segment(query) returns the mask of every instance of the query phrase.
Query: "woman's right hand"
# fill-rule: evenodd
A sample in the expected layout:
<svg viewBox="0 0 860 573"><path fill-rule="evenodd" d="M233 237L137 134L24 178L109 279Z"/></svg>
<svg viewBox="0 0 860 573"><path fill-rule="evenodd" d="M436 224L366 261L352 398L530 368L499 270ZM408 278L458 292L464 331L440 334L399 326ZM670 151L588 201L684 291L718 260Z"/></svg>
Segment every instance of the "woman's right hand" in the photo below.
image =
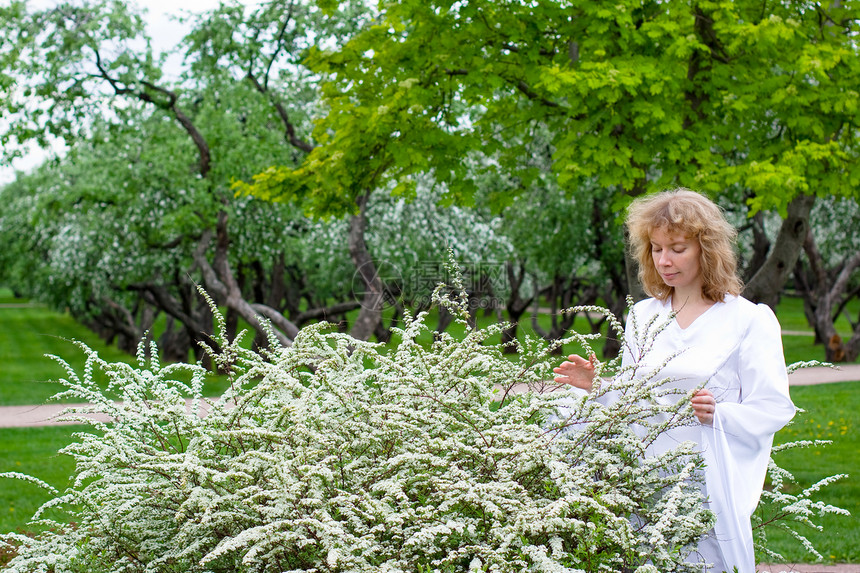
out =
<svg viewBox="0 0 860 573"><path fill-rule="evenodd" d="M555 383L566 384L591 392L593 384L596 357L593 353L587 360L577 355L573 354L568 356L568 360L564 362L559 366L552 370L557 375L554 379Z"/></svg>

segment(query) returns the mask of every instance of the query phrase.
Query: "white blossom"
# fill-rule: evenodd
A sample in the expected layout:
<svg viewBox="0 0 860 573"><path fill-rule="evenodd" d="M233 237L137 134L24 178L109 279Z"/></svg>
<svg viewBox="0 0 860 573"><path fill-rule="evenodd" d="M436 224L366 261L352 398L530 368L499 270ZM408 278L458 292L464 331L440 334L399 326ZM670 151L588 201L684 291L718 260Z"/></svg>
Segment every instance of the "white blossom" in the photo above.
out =
<svg viewBox="0 0 860 573"><path fill-rule="evenodd" d="M702 462L689 443L656 457L644 457L645 445L632 429L635 424L655 434L668 428L648 426L653 412L645 407L609 408L574 390L510 392L518 383L540 389L557 359L545 343L529 339L514 360L486 339L504 325L469 331L461 340L444 334L427 349L415 341L427 328L421 313L396 332L397 341L391 348L357 340L319 324L303 328L292 347L257 355L222 334L214 361L233 375L231 387L219 398L201 396L203 368L190 365L161 366L141 350L139 367L106 363L91 350L82 377L67 367L63 396L91 402L92 407L68 410L70 418L101 411L114 421L94 422L61 451L75 460L75 472L66 491L55 491L33 520L45 528L39 535L8 534L2 538L16 552L6 571L202 572L341 572L490 571L499 572L694 571L684 559L713 524L713 515L703 507L698 481ZM612 387L628 405L647 403L660 382L629 369L617 372ZM768 494L797 519L807 522L811 511L829 510L809 500L808 492L792 498L777 488ZM435 298L464 323L469 319L464 298L450 298L437 291ZM98 369L107 373L111 386L101 389L92 378ZM206 416L186 407L186 399L208 406ZM65 511L65 522L48 519L48 509ZM677 423L686 423L691 415L678 405ZM601 365L600 375L609 375L618 364ZM574 334L569 339L587 343L592 339ZM642 336L653 336L654 324Z"/></svg>

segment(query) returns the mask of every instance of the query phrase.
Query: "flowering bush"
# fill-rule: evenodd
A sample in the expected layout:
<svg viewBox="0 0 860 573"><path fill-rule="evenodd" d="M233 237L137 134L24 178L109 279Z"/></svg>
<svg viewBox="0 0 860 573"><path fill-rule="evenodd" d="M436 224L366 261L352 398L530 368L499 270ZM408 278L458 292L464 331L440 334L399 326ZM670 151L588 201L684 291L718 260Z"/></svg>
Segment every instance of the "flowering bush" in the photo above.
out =
<svg viewBox="0 0 860 573"><path fill-rule="evenodd" d="M713 524L713 515L703 508L697 477L702 462L688 443L659 457L643 457L648 441L666 428L649 426L649 408L636 406L653 394L661 381L633 376L636 367L616 373L612 388L625 398L606 408L571 389L527 393L517 389L541 390L557 358L543 341L528 339L514 361L486 340L504 326L469 331L460 341L444 333L427 349L415 341L425 327L423 314L408 321L391 350L316 325L303 329L291 348L255 354L222 337L212 358L233 376L231 389L215 400L201 396L204 369L191 365L160 366L141 348L138 368L104 362L91 350L82 378L69 369L64 394L93 404L66 414L93 427L61 451L77 461L72 483L39 510L33 521L46 529L35 537L8 533L3 539L17 551L7 571L98 572L257 572L638 571L692 571L683 558ZM464 322L468 315L465 301L437 295ZM688 401L681 399L673 423L691 423ZM109 374L110 387L100 391L91 377L96 367ZM69 523L47 519L50 508L65 510ZM644 439L631 433L632 423L646 429ZM107 414L112 422L93 421L91 413ZM576 339L588 348L591 337L571 336Z"/></svg>

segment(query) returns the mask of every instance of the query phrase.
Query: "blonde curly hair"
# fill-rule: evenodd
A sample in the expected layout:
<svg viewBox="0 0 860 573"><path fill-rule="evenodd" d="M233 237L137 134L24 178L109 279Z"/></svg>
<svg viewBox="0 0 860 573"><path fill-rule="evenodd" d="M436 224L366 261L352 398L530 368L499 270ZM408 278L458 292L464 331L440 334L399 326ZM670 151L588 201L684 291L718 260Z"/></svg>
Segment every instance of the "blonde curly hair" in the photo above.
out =
<svg viewBox="0 0 860 573"><path fill-rule="evenodd" d="M720 208L705 196L684 187L639 198L629 206L626 222L632 253L639 265L639 278L647 294L662 301L672 295L674 288L665 284L658 272L653 261L651 250L651 232L656 229L661 229L670 234L681 234L690 239L696 238L701 248L700 263L703 281L702 292L705 299L717 302L723 301L726 294L739 295L743 285L737 274L737 258L734 247L737 231L725 218Z"/></svg>

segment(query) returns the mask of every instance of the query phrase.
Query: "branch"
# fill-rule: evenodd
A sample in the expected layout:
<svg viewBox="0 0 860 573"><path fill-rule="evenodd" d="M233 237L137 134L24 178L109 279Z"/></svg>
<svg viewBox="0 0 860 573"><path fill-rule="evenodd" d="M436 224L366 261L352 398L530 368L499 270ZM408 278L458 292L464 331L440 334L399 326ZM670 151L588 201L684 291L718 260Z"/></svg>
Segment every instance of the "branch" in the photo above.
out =
<svg viewBox="0 0 860 573"><path fill-rule="evenodd" d="M271 69L279 52L283 49L284 43L284 39L289 22L293 19L293 11L295 6L295 2L291 1L287 10L287 13L282 25L279 30L276 42L276 46L270 58L264 74L264 86L268 92L268 85Z"/></svg>
<svg viewBox="0 0 860 573"><path fill-rule="evenodd" d="M276 101L265 86L260 83L250 70L245 77L252 82L257 91L268 98L270 102L274 107L285 127L285 132L288 142L295 147L309 154L314 149L313 145L303 140L296 135L295 127L289 118L289 115L284 106L280 101Z"/></svg>
<svg viewBox="0 0 860 573"><path fill-rule="evenodd" d="M857 285L856 287L847 292L838 305L833 314L836 317L843 314L851 329L853 331L857 330L858 325L860 325L860 321L854 322L851 315L848 313L847 308L848 303L860 294L860 285Z"/></svg>
<svg viewBox="0 0 860 573"><path fill-rule="evenodd" d="M198 150L199 159L198 164L198 171L203 178L206 178L211 167L211 155L208 144L203 136L190 119L177 107L178 95L172 91L145 80L139 80L140 85L147 89L157 92L167 97L167 102L159 101L144 90L135 90L131 88L122 86L118 80L112 77L104 67L98 50L94 50L96 61L96 66L99 71L99 76L110 84L117 95L130 95L140 100L154 105L173 114L175 118L190 136Z"/></svg>
<svg viewBox="0 0 860 573"><path fill-rule="evenodd" d="M138 330L135 326L134 318L129 310L112 299L108 297L103 297L102 300L108 307L112 309L124 319L124 322L120 320L114 321L116 326L131 338L139 338L140 334Z"/></svg>
<svg viewBox="0 0 860 573"><path fill-rule="evenodd" d="M151 283L140 283L127 286L129 290L141 292L147 294L151 297L151 304L161 309L169 315L181 322L192 332L197 332L200 328L200 323L193 317L188 314L184 311L181 303L162 286Z"/></svg>
<svg viewBox="0 0 860 573"><path fill-rule="evenodd" d="M852 274L860 265L860 250L855 255L846 261L842 269L838 275L831 288L830 291L831 300L836 300L838 296L842 295L846 289Z"/></svg>
<svg viewBox="0 0 860 573"><path fill-rule="evenodd" d="M560 107L558 103L548 100L544 98L532 90L528 84L521 80L517 83L516 88L530 99L536 100L542 103L547 106L556 108Z"/></svg>
<svg viewBox="0 0 860 573"><path fill-rule="evenodd" d="M694 15L695 20L694 24L694 28L703 42L708 48L712 58L724 64L729 64L730 60L723 45L720 42L714 27L714 22L712 18L704 14L701 10L697 8Z"/></svg>
<svg viewBox="0 0 860 573"><path fill-rule="evenodd" d="M816 281L817 285L823 289L828 282L827 275L823 259L815 242L811 229L808 229L807 234L803 243L803 249L807 256L808 261L810 265L810 269Z"/></svg>
<svg viewBox="0 0 860 573"><path fill-rule="evenodd" d="M531 317L531 324L533 329L539 336L545 340L549 340L549 333L541 328L538 322L540 294L536 288L535 290L535 295L533 298L533 304L534 308Z"/></svg>
<svg viewBox="0 0 860 573"><path fill-rule="evenodd" d="M303 311L295 318L295 322L299 324L303 324L311 320L318 319L326 319L330 316L340 315L346 312L359 308L362 304L358 301L347 301L335 304L329 307L320 307Z"/></svg>
<svg viewBox="0 0 860 573"><path fill-rule="evenodd" d="M213 237L211 229L205 233L194 252L194 261L202 272L206 287L223 299L227 307L234 310L263 336L268 334L264 319L269 319L276 337L283 346L289 347L299 331L298 327L275 309L266 305L250 303L244 298L227 260L227 251L229 244L226 230L227 222L227 212L221 211L218 217L216 252L213 266L204 255Z"/></svg>
<svg viewBox="0 0 860 573"><path fill-rule="evenodd" d="M261 316L266 318L278 329L284 332L292 340L298 335L299 329L293 322L289 320L279 311L267 305L259 303L250 303L250 308Z"/></svg>

